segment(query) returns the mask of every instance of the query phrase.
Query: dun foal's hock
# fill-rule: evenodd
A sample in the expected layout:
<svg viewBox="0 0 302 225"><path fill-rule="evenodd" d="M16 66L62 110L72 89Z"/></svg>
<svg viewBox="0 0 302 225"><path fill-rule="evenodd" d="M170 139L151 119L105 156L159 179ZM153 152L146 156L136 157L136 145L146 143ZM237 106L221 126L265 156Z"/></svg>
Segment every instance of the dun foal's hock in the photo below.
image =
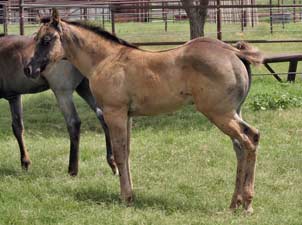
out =
<svg viewBox="0 0 302 225"><path fill-rule="evenodd" d="M256 155L259 141L259 131L245 122L241 116L240 109L248 93L251 81L250 64L260 64L263 56L254 48L244 43L240 43L235 48L220 41L208 38L197 38L179 47L167 51L153 52L140 49L97 27L77 22L70 22L60 19L58 13L54 9L52 17L41 26L36 36L36 49L35 54L30 64L33 73L41 70L47 65L53 63L65 57L78 68L81 73L89 79L91 89L99 107L103 109L105 120L109 128L114 158L118 167L120 178L121 198L128 203L133 199L132 184L129 163L130 145L131 117L144 115L145 116L174 111L184 105L190 103L194 103L198 111L202 113L223 132L231 138L238 161L235 188L230 208L237 208L241 203L247 212L252 212L252 199L254 195L254 186Z"/></svg>

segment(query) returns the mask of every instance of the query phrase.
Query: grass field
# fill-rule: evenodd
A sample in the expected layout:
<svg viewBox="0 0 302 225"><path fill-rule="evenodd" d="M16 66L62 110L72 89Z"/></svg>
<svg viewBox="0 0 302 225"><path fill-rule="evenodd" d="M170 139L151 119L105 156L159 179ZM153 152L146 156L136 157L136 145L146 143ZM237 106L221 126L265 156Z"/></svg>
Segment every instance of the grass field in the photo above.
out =
<svg viewBox="0 0 302 225"><path fill-rule="evenodd" d="M93 113L77 95L74 96L82 122L80 172L78 177L72 178L67 175L67 167L69 151L69 142L63 118L57 107L54 97L50 91L34 95L27 95L23 97L26 133L25 137L33 165L27 173L20 169L18 146L11 131L9 107L6 101L0 100L0 224L113 224L174 224L262 224L276 225L281 224L300 225L302 220L302 118L302 82L299 76L295 84L279 84L273 77L254 77L252 88L243 110L245 119L260 130L261 138L256 176L254 206L255 213L251 216L244 216L241 210L233 215L228 208L234 187L236 160L229 138L224 135L201 115L195 111L194 106L189 106L175 113L153 117L142 117L134 119L132 140L131 163L136 201L132 207L126 207L119 202L119 185L118 178L112 175L105 161L105 146L103 134ZM265 52L302 51L301 44L259 45ZM142 24L121 24L118 32L124 37L131 36L137 30L143 31ZM287 32L286 38L299 38L296 32ZM278 71L287 71L286 65L282 64L277 67ZM293 30L301 29L301 24L293 25ZM257 68L253 72L265 72L264 68ZM173 38L173 31L168 34ZM182 27L174 27L180 31ZM245 33L247 39L252 38Z"/></svg>

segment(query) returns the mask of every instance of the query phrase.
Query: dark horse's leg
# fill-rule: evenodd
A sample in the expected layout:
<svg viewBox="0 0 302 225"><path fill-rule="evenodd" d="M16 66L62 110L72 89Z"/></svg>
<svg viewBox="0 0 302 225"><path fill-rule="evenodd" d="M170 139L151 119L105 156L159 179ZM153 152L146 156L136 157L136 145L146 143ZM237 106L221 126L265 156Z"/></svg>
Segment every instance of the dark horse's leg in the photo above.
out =
<svg viewBox="0 0 302 225"><path fill-rule="evenodd" d="M77 88L76 90L79 95L84 99L91 108L92 110L96 112L97 117L99 120L101 124L105 134L106 145L107 153L107 161L112 170L114 174L118 174L118 170L112 153L112 150L108 127L105 122L103 117L103 113L101 109L97 107L96 102L90 90L89 86L89 82L87 79L83 79L83 80Z"/></svg>
<svg viewBox="0 0 302 225"><path fill-rule="evenodd" d="M71 176L76 176L78 172L79 151L80 131L81 122L77 113L73 100L72 95L72 91L54 91L55 96L56 96L59 107L63 114L67 125L67 129L70 137L70 154L68 172Z"/></svg>
<svg viewBox="0 0 302 225"><path fill-rule="evenodd" d="M8 99L10 105L10 109L12 118L12 126L13 132L18 142L20 150L21 161L21 165L23 169L27 170L29 166L31 163L28 152L25 145L23 135L24 131L23 120L23 115L22 104L21 95L17 95Z"/></svg>

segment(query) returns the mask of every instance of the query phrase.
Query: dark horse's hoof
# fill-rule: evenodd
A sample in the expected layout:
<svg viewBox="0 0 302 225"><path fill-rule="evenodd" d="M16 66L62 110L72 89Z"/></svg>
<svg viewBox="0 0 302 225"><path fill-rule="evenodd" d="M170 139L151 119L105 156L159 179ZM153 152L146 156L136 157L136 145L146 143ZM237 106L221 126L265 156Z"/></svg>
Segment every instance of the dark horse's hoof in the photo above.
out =
<svg viewBox="0 0 302 225"><path fill-rule="evenodd" d="M22 169L27 171L31 163L32 162L28 159L22 159L21 161L21 165Z"/></svg>
<svg viewBox="0 0 302 225"><path fill-rule="evenodd" d="M78 169L69 168L68 171L69 175L74 177L75 175L76 177L78 173Z"/></svg>

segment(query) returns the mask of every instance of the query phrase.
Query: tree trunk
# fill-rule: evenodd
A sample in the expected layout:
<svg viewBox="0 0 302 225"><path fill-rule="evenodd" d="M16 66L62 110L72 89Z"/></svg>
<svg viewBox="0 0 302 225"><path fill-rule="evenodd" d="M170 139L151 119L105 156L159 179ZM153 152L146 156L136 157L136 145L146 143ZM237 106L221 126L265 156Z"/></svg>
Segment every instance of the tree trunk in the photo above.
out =
<svg viewBox="0 0 302 225"><path fill-rule="evenodd" d="M209 0L181 0L185 11L186 11L187 15L189 19L190 27L190 38L193 39L202 36L204 36L204 25L206 21L207 14L207 10L206 6L208 6L209 2ZM192 8L189 6L195 6L199 6L201 7Z"/></svg>

